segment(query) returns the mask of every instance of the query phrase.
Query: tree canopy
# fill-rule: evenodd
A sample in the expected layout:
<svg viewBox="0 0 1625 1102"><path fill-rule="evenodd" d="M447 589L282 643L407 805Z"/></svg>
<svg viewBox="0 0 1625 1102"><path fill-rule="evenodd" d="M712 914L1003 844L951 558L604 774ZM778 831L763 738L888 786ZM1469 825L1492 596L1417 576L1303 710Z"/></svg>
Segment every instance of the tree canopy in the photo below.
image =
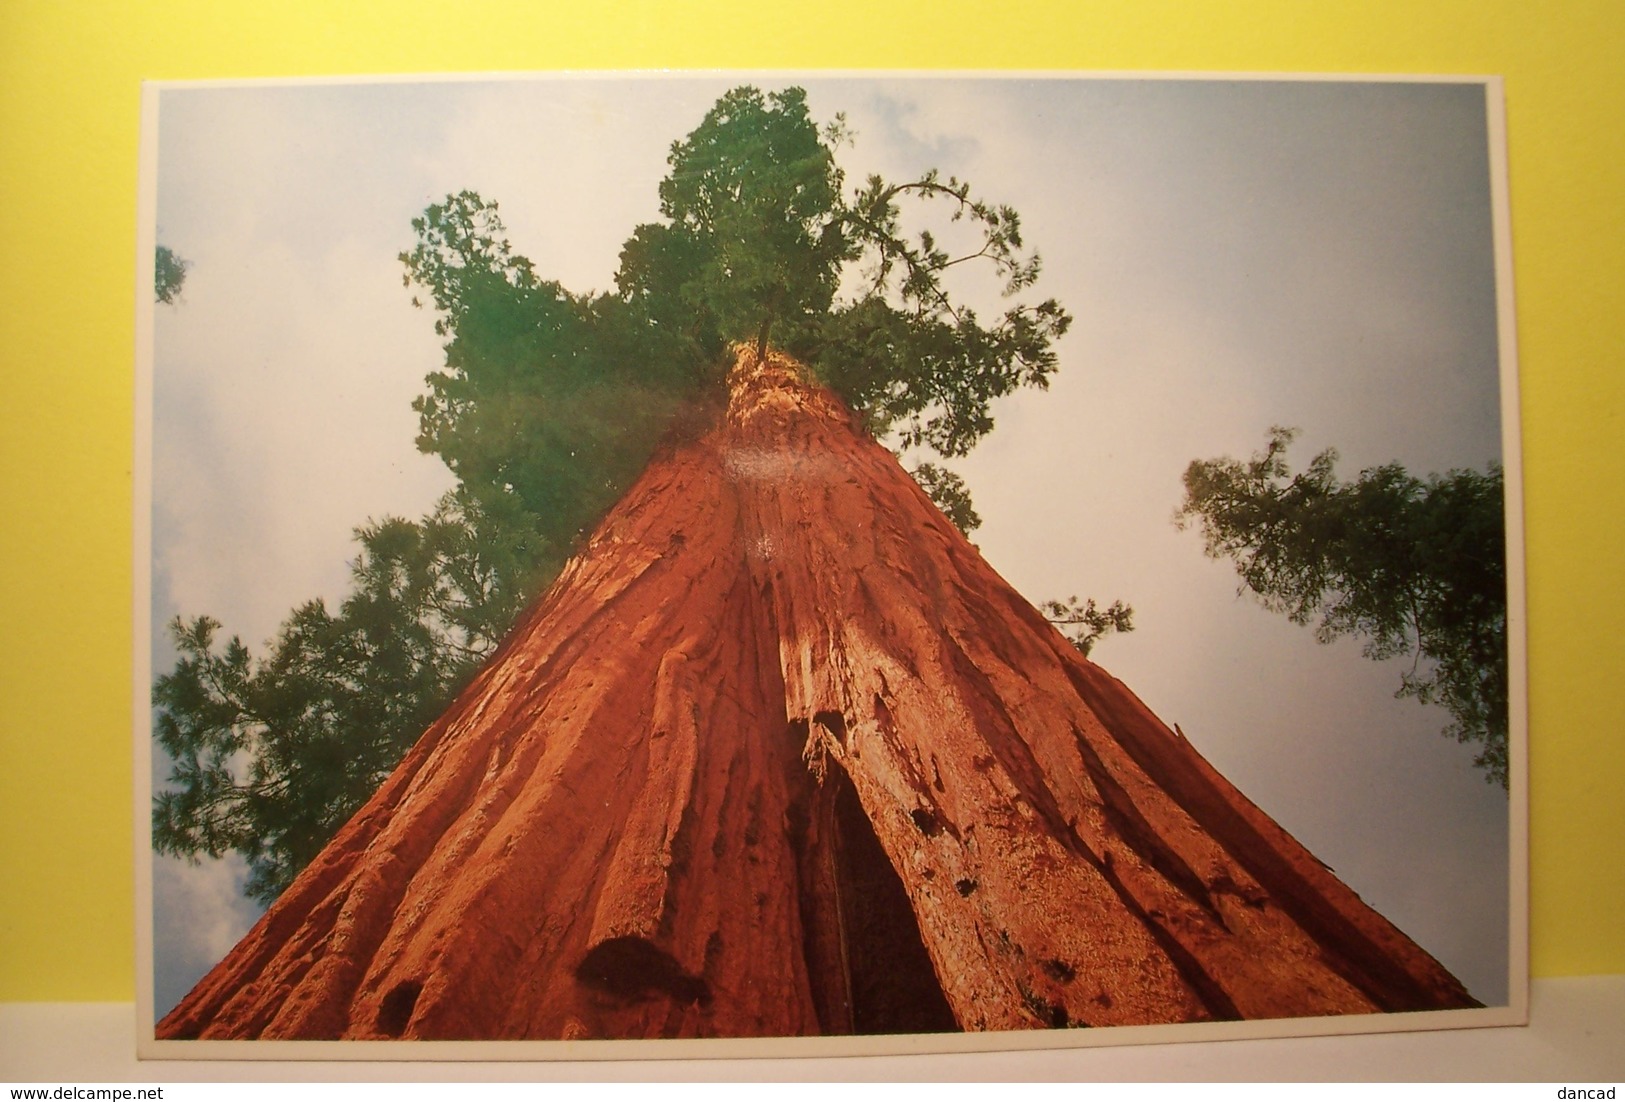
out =
<svg viewBox="0 0 1625 1102"><path fill-rule="evenodd" d="M1133 628L1133 608L1118 600L1101 609L1094 598L1088 598L1082 604L1074 594L1065 601L1047 600L1041 602L1039 608L1050 622L1060 628L1078 651L1087 657L1100 640L1110 634L1131 632Z"/></svg>
<svg viewBox="0 0 1625 1102"><path fill-rule="evenodd" d="M417 304L434 311L446 358L416 402L419 449L441 457L459 486L423 521L388 518L360 527L350 595L335 613L316 600L295 609L260 659L206 615L171 624L180 661L153 686L158 739L176 765L153 810L155 848L181 856L244 854L251 865L250 895L272 900L370 793L428 723L445 706L669 433L688 431L720 408L729 345L749 342L786 348L901 449L960 457L994 426L990 403L1022 386L1044 387L1057 365L1054 344L1071 320L1055 300L1027 301L1041 262L1023 243L1017 212L975 197L966 183L931 170L901 183L873 177L848 193L837 152L854 138L840 117L818 126L800 88L768 93L743 86L722 96L694 131L672 145L659 195L661 220L634 228L622 249L613 292L576 293L548 279L509 243L496 202L468 190L445 197L412 222L416 243L399 256ZM948 293L942 277L959 266L983 267L1007 306L990 322ZM979 523L962 479L928 460L914 467L925 490L967 531Z"/></svg>
<svg viewBox="0 0 1625 1102"><path fill-rule="evenodd" d="M190 264L167 246L159 245L155 249L154 283L155 301L164 304L174 304L181 293Z"/></svg>
<svg viewBox="0 0 1625 1102"><path fill-rule="evenodd" d="M744 86L725 94L690 135L673 145L669 159L672 171L658 187L663 222L638 226L623 250L617 283L623 294L645 307L651 320L677 316L702 353L714 349L716 341L753 339L764 347L771 330L815 326L831 309L839 266L849 253L842 227L841 173L831 148L842 132L838 122L823 132L811 121L801 89L766 94Z"/></svg>
<svg viewBox="0 0 1625 1102"><path fill-rule="evenodd" d="M1184 475L1185 498L1176 520L1200 527L1208 556L1233 561L1244 591L1297 624L1313 624L1320 642L1350 635L1364 640L1363 654L1375 660L1412 655L1397 695L1440 704L1453 716L1444 733L1478 747L1475 763L1491 782L1507 787L1508 686L1503 478L1499 465L1482 472L1462 469L1418 479L1396 463L1370 468L1348 483L1335 477L1336 451L1324 450L1294 475L1285 457L1296 431L1276 426L1264 450L1245 461L1227 458L1191 462Z"/></svg>
<svg viewBox="0 0 1625 1102"><path fill-rule="evenodd" d="M267 903L275 897L367 797L495 646L545 577L523 537L523 527L488 515L458 492L452 492L420 523L392 518L357 529L361 551L350 567L352 591L335 613L319 598L294 609L261 659L237 638L218 644L219 622L207 616L172 621L169 629L179 655L175 668L155 680L153 700L157 741L174 762L169 788L155 795L153 844L159 852L191 857L239 852L249 860L248 895Z"/></svg>

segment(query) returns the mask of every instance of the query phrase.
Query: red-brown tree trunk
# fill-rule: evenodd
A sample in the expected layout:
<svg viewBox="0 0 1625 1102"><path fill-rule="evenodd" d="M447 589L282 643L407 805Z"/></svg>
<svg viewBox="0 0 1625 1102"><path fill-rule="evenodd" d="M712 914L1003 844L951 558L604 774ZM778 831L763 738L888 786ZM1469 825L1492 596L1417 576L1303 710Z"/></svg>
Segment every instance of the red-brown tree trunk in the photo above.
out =
<svg viewBox="0 0 1625 1102"><path fill-rule="evenodd" d="M1358 1013L1477 1005L1439 964L1353 894L1113 678L1085 659L1003 580L829 393L803 383L793 363L747 350L734 370L726 418L712 432L655 460L464 693L241 943L158 1026L159 1037L412 1038L621 1038L1029 1028Z"/></svg>

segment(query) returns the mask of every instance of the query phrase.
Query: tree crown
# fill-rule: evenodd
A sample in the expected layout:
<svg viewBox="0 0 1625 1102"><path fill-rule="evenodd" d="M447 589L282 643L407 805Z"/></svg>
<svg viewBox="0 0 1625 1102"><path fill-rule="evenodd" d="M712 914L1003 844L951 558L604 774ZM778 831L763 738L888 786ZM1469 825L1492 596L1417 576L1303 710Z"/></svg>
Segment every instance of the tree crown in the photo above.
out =
<svg viewBox="0 0 1625 1102"><path fill-rule="evenodd" d="M1396 463L1373 467L1346 483L1335 477L1336 452L1328 448L1295 475L1285 459L1296 430L1274 427L1264 450L1245 462L1230 458L1191 462L1184 475L1185 497L1175 521L1199 526L1209 557L1233 560L1243 591L1298 624L1313 624L1322 643L1347 635L1364 639L1364 653L1375 660L1413 654L1413 667L1402 675L1400 694L1443 705L1454 718L1446 734L1481 745L1475 762L1491 781L1507 786L1508 687L1506 641L1506 585L1502 471L1497 464L1482 472L1455 470L1420 480Z"/></svg>

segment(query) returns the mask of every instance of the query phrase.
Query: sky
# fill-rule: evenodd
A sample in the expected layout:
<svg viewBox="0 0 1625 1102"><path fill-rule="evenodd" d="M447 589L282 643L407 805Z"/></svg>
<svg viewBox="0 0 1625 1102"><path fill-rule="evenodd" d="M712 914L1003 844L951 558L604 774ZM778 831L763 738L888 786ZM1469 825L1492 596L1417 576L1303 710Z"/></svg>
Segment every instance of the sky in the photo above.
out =
<svg viewBox="0 0 1625 1102"><path fill-rule="evenodd" d="M421 516L453 482L439 460L417 453L411 401L442 360L431 314L412 307L397 255L412 245L411 218L449 193L469 188L497 201L515 248L572 291L610 290L621 244L638 223L655 220L667 153L734 84L805 87L815 119L844 114L855 140L839 153L850 186L872 172L907 180L934 166L1021 213L1024 237L1044 258L1038 289L1074 314L1051 388L999 400L994 432L953 468L966 479L985 524L971 536L994 567L1032 601L1075 595L1131 603L1136 630L1101 642L1093 654L1236 785L1491 1005L1507 1000L1508 802L1471 764L1472 751L1440 736L1447 713L1393 696L1409 658L1374 664L1352 639L1328 645L1239 593L1232 566L1205 558L1199 534L1173 525L1188 462L1257 452L1273 424L1299 428L1295 467L1334 446L1343 478L1391 461L1420 474L1502 461L1496 304L1485 89L1474 84L1155 80L649 77L169 87L161 91L156 150L155 237L191 263L180 302L154 312L150 648L156 672L174 661L162 625L206 613L256 647L303 600L343 598L356 525L388 515ZM242 862L153 859L155 1004L160 1016L248 930L257 910L241 897ZM155 749L155 787L167 772Z"/></svg>

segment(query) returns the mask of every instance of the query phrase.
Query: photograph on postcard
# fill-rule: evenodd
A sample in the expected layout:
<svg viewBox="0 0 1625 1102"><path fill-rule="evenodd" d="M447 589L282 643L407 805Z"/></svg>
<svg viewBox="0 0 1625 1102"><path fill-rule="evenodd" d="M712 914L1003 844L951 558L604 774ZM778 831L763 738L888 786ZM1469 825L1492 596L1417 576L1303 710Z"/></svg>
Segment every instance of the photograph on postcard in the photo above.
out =
<svg viewBox="0 0 1625 1102"><path fill-rule="evenodd" d="M1263 1034L1488 1024L1483 1008L1520 1013L1522 690L1516 427L1496 84L1477 80L621 74L559 77L152 85L146 102L141 463L151 546L140 546L139 805L151 812L142 865L143 1050L211 1056L208 1041L521 1041L524 1056L595 1051L562 1042L835 1037L1044 1044L1201 1037L1221 1023L1255 1022Z"/></svg>

